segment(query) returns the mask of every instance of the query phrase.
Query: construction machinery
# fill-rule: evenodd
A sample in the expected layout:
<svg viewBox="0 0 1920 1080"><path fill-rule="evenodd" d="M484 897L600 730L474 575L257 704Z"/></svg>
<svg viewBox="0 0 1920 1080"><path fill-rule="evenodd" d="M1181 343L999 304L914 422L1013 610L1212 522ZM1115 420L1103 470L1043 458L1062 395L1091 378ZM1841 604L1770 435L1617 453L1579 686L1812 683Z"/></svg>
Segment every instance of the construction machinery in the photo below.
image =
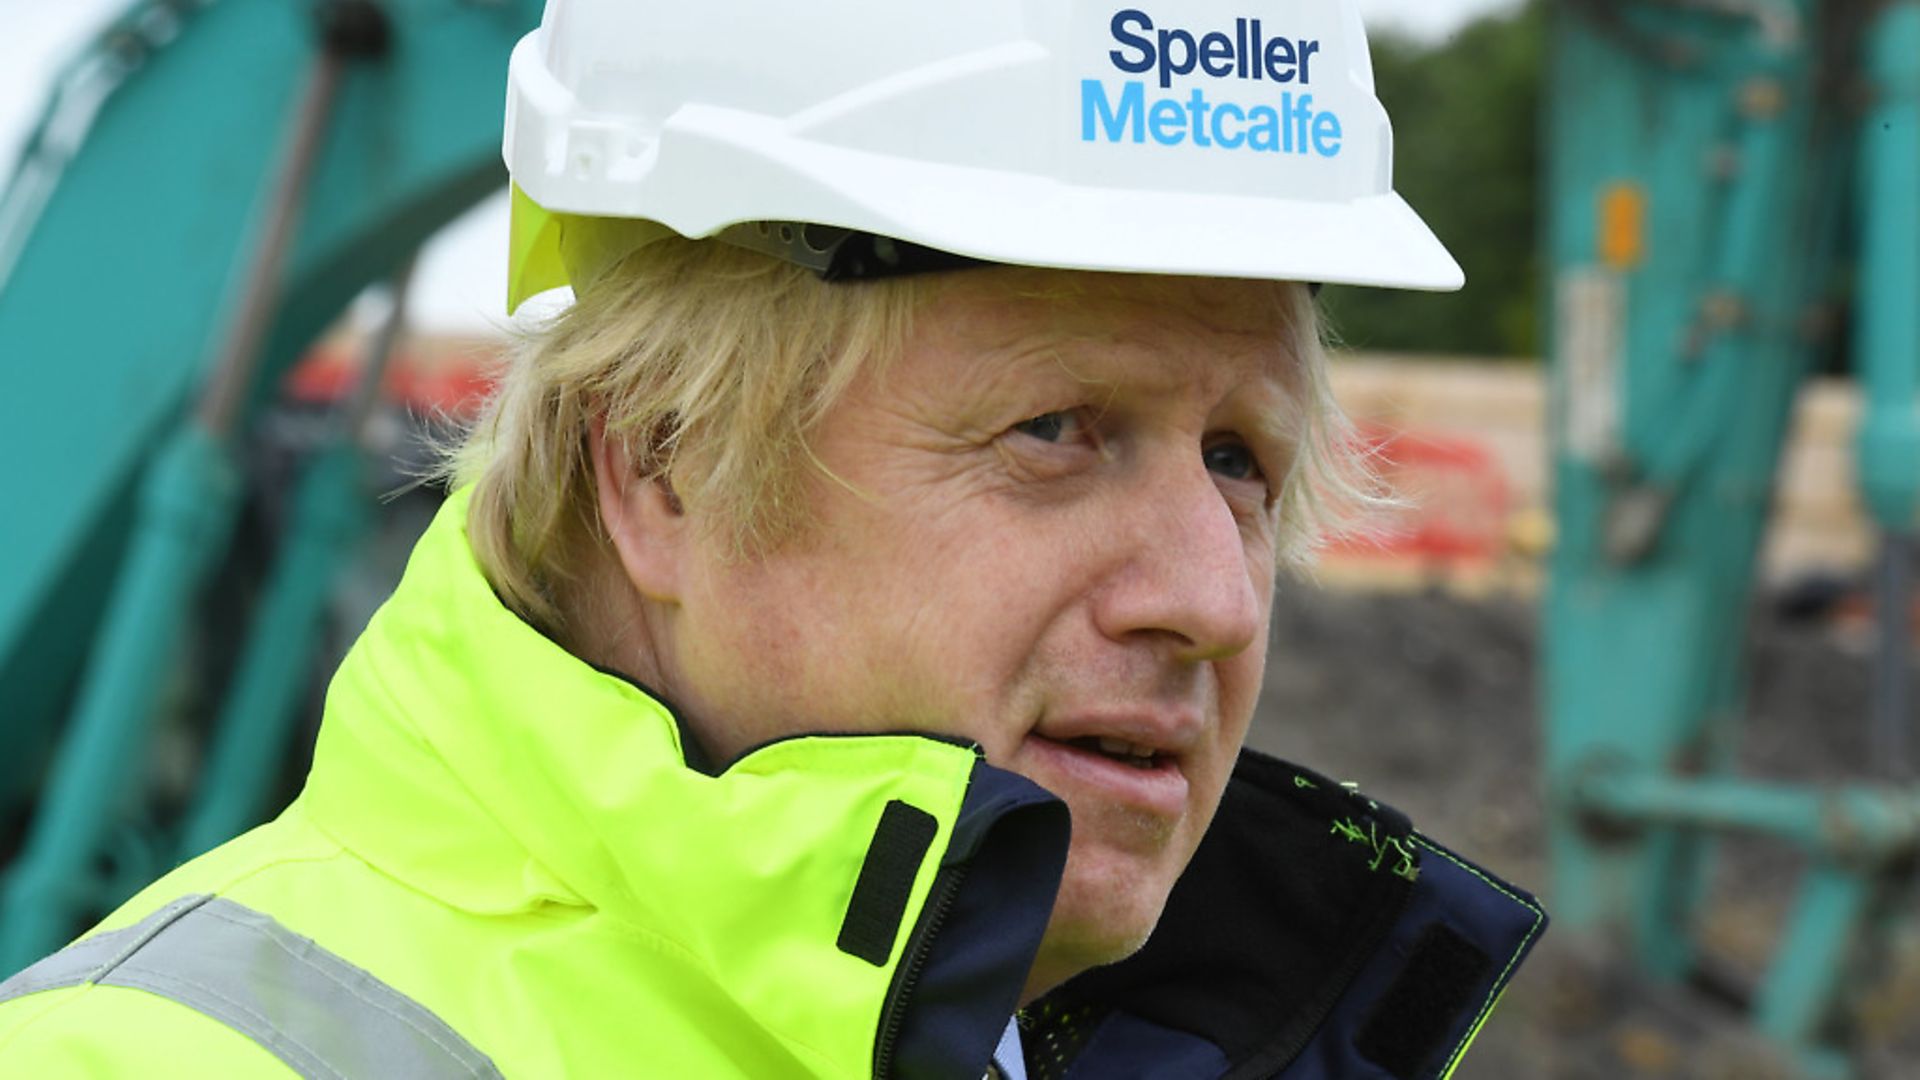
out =
<svg viewBox="0 0 1920 1080"><path fill-rule="evenodd" d="M1920 4L1906 0L1566 0L1555 8L1546 119L1555 510L1559 528L1544 611L1543 706L1556 914L1565 926L1611 935L1655 978L1699 981L1714 969L1700 947L1701 905L1719 839L1735 832L1798 846L1809 865L1765 976L1750 997L1754 1022L1814 1075L1848 1075L1850 999L1901 924L1887 915L1907 903L1920 842L1920 794L1912 770L1908 577L1920 515ZM1742 776L1735 767L1747 686L1743 658L1756 563L1796 391L1816 362L1846 351L1866 402L1857 444L1862 498L1884 536L1874 717L1807 717L1807 722L1872 724L1876 763L1857 782L1814 786Z"/></svg>
<svg viewBox="0 0 1920 1080"><path fill-rule="evenodd" d="M364 526L371 500L351 418L307 464L284 531L209 729L198 782L168 805L155 774L156 727L194 680L185 667L204 585L228 552L241 495L247 431L289 366L370 282L400 279L422 241L505 182L499 156L499 112L508 52L540 16L533 0L322 0L149 0L133 4L63 71L0 199L0 450L16 463L0 481L0 562L0 827L25 831L0 888L0 966L14 971L176 861L258 821L287 747L329 590Z"/></svg>

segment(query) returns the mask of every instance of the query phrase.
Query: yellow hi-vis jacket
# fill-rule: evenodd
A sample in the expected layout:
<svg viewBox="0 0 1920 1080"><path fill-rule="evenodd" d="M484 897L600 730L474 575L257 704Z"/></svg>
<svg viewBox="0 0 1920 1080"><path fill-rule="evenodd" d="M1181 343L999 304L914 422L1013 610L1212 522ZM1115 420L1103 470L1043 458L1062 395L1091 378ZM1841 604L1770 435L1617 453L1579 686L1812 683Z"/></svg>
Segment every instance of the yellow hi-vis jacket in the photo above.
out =
<svg viewBox="0 0 1920 1080"><path fill-rule="evenodd" d="M76 944L0 984L0 1077L925 1077L976 1080L1011 1014L1052 905L1069 839L1065 805L1025 779L987 765L972 745L916 735L796 737L766 745L717 770L698 759L670 708L637 686L583 664L504 609L480 573L464 536L466 498L454 496L421 542L395 595L376 615L334 679L308 785L281 817L183 866L146 889ZM1133 959L1075 980L1023 1014L1035 1077L1344 1076L1354 1061L1406 1078L1449 1073L1545 921L1534 902L1415 833L1399 815L1307 771L1249 753L1152 943Z"/></svg>

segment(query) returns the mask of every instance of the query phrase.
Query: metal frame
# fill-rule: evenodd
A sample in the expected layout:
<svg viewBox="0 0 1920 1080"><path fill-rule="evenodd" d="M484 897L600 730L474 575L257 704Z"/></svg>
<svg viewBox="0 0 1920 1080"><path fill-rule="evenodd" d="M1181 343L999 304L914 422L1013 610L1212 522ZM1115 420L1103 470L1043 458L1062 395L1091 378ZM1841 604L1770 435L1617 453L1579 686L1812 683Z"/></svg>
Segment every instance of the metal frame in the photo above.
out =
<svg viewBox="0 0 1920 1080"><path fill-rule="evenodd" d="M147 752L173 677L188 613L224 556L239 494L238 438L296 357L365 285L392 275L438 227L505 183L498 151L500 70L515 41L539 20L538 0L327 0L315 6L264 0L151 0L135 4L67 69L0 202L0 341L19 362L0 364L0 401L49 403L0 424L0 453L37 465L0 474L0 501L9 507L0 590L0 736L0 819L18 812L50 768L24 847L0 884L0 969L14 970L59 944L181 850L180 823L155 820ZM311 462L290 530L202 774L184 845L197 849L251 824L292 720L290 690L304 681L317 614L367 512L353 423L343 423L332 446ZM131 856L135 865L104 874L100 866Z"/></svg>
<svg viewBox="0 0 1920 1080"><path fill-rule="evenodd" d="M1805 0L1568 2L1558 8L1547 120L1551 171L1549 260L1557 279L1553 357L1555 504L1561 525L1545 603L1544 699L1556 909L1564 925L1614 935L1655 978L1685 979L1701 966L1694 930L1716 836L1733 831L1772 837L1810 852L1812 866L1755 1002L1754 1021L1815 1075L1848 1075L1845 992L1860 955L1889 930L1877 914L1905 889L1920 846L1920 789L1853 784L1821 789L1743 780L1731 770L1742 703L1744 634L1755 560L1793 398L1814 357L1813 317L1831 298L1850 191L1859 222L1856 361L1871 404L1862 436L1863 489L1891 533L1914 527L1920 470L1920 169L1920 4ZM1828 76L1859 65L1874 83L1873 103L1856 119ZM1907 642L1891 634L1886 655L1902 671Z"/></svg>

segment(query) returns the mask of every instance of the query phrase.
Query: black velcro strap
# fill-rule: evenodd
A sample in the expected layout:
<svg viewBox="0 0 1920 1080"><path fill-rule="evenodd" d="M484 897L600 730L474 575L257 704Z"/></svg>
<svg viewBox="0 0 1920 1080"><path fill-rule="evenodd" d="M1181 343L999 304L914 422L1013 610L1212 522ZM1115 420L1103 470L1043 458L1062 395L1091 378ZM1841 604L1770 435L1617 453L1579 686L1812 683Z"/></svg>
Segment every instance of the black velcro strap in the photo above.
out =
<svg viewBox="0 0 1920 1080"><path fill-rule="evenodd" d="M1423 933L1398 978L1380 1000L1355 1042L1358 1052L1400 1080L1412 1080L1441 1047L1462 1014L1480 999L1491 961L1483 951L1446 926L1435 922Z"/></svg>
<svg viewBox="0 0 1920 1080"><path fill-rule="evenodd" d="M885 807L856 882L837 942L842 951L882 967L889 958L919 869L939 827L933 815L897 799Z"/></svg>

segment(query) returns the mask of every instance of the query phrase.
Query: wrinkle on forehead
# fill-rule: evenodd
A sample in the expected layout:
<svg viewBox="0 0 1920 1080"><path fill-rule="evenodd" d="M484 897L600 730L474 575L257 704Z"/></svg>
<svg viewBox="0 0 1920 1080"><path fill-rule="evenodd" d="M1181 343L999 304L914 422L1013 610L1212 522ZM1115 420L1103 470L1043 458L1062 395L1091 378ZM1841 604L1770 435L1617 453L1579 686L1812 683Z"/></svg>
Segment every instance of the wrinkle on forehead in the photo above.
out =
<svg viewBox="0 0 1920 1080"><path fill-rule="evenodd" d="M1273 405L1284 410L1300 388L1289 294L1287 283L1230 279L1096 273L1025 268L995 268L945 275L929 293L920 326L945 342L950 352L1019 368L1043 360L1084 383L1110 386L1120 382L1156 394L1223 393L1234 384L1257 384L1271 379L1281 393ZM1183 347L1191 342L1204 342L1205 355Z"/></svg>
<svg viewBox="0 0 1920 1080"><path fill-rule="evenodd" d="M1224 333L1283 334L1290 322L1287 290L1298 287L1285 282L1188 276L1085 272L1022 267L993 267L946 275L929 290L931 301L997 298L1059 306L1052 310L1066 313L1087 312L1111 301L1130 308L1152 307Z"/></svg>

